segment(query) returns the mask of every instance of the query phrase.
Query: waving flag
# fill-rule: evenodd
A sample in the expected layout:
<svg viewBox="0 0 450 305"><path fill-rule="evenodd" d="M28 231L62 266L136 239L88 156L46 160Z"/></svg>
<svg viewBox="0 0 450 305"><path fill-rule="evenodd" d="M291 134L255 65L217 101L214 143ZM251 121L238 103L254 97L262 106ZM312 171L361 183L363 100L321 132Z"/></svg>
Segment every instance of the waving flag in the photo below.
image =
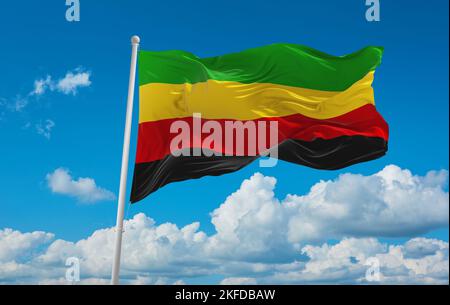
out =
<svg viewBox="0 0 450 305"><path fill-rule="evenodd" d="M241 151L227 147L224 133L220 139L221 145L211 145L207 134L195 134L196 114L201 115L201 125L212 121L225 129L227 122L276 123L278 159L319 169L337 169L383 156L387 151L388 125L376 110L372 85L375 69L381 62L383 50L378 47L368 47L347 56L332 56L304 46L291 44L274 44L233 54L203 59L185 51L170 51L158 52L140 51L139 56L139 85L140 100L138 141L131 202L136 202L168 183L211 175L215 176L235 171L257 159L262 152L259 146L252 154L248 145ZM190 154L174 154L172 144L177 135L174 131L173 125L180 122L194 131L191 138L178 147L180 151L189 150ZM191 153L196 149L202 149L200 153ZM259 128L254 136L259 139Z"/></svg>

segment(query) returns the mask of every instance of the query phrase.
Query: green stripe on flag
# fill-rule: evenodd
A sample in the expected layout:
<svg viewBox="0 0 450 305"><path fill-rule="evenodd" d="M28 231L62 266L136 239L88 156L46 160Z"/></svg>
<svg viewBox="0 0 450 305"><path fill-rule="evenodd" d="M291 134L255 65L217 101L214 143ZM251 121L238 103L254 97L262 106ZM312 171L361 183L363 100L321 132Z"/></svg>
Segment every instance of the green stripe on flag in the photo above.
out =
<svg viewBox="0 0 450 305"><path fill-rule="evenodd" d="M362 78L369 72L375 69L381 62L383 47L367 47L346 56L333 56L302 45L288 44L274 44L247 50L237 53L208 58L200 58L188 52L180 51L140 51L139 56L139 79L140 85L151 83L181 84L186 83L192 84L206 81L210 79L220 81L231 81L243 83L268 83L327 91L343 91Z"/></svg>

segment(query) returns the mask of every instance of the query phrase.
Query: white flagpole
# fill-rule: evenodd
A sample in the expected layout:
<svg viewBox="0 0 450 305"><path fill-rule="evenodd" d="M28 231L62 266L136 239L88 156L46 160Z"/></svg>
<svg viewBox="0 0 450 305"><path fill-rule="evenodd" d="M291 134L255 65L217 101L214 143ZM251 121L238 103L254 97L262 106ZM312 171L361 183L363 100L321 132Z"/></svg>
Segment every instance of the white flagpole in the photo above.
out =
<svg viewBox="0 0 450 305"><path fill-rule="evenodd" d="M137 55L140 39L137 35L131 38L132 46L132 50L130 74L129 82L128 95L125 128L123 150L119 193L116 229L116 236L114 256L112 271L112 275L111 284L115 285L119 285L119 277L122 241L123 226L127 180L128 165L129 157L130 139L132 118L134 95L135 83L136 75Z"/></svg>

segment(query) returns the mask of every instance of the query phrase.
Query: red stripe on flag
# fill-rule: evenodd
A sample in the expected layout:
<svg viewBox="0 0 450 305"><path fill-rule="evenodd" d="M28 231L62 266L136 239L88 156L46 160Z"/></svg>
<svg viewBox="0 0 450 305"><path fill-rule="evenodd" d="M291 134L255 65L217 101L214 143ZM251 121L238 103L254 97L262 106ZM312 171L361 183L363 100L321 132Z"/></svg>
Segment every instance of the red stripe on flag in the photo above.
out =
<svg viewBox="0 0 450 305"><path fill-rule="evenodd" d="M278 144L288 139L307 141L312 141L316 139L323 139L327 140L343 136L356 136L377 137L388 141L389 131L387 123L376 110L374 106L369 104L338 117L324 120L314 119L298 114L282 117L257 119L252 121L256 123L265 122L268 130L271 121L278 121ZM189 125L191 132L189 147L182 148L199 148L204 146L203 141L210 134L201 134L201 139L192 135L193 127L193 117L188 118L170 119L151 122L146 122L139 124L137 152L136 155L136 164L155 161L163 158L171 153L170 148L171 142L178 134L170 134L170 126L176 121L184 121ZM223 138L225 134L225 122L230 121L237 121L230 119L213 120L201 119L202 124L209 121L215 121L219 123L223 131ZM235 147L230 151L222 144L221 152L236 155ZM269 146L269 132L266 132L266 142ZM211 147L203 147L217 151L217 148Z"/></svg>

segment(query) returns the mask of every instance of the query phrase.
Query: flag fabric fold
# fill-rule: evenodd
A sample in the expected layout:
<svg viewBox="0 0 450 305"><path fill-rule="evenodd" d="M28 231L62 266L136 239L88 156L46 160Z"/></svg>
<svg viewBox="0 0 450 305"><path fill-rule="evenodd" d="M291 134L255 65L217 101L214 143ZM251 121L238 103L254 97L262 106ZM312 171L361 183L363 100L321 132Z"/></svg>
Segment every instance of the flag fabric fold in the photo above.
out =
<svg viewBox="0 0 450 305"><path fill-rule="evenodd" d="M173 154L172 142L177 135L173 129L174 124L181 124L192 130L202 126L214 126L225 130L228 124L251 123L277 126L276 143L271 143L270 149L276 148L278 159L314 168L332 170L381 157L386 153L389 134L388 125L375 108L374 94L372 86L375 70L381 62L383 50L379 47L368 47L347 56L332 56L304 46L291 44L274 44L237 53L209 58L200 58L188 52L178 51L148 52L143 50L139 54L139 125L136 161L130 202L137 202L168 183L207 176L215 176L236 171L252 162L264 153L259 146L250 154L250 133L246 135L246 148L240 152L235 146L227 147L224 134L219 140L221 145L211 145L211 133L194 134L178 148L181 153ZM270 142L259 128L251 137ZM200 114L202 118L196 119L195 114ZM197 154L192 150L201 150Z"/></svg>

